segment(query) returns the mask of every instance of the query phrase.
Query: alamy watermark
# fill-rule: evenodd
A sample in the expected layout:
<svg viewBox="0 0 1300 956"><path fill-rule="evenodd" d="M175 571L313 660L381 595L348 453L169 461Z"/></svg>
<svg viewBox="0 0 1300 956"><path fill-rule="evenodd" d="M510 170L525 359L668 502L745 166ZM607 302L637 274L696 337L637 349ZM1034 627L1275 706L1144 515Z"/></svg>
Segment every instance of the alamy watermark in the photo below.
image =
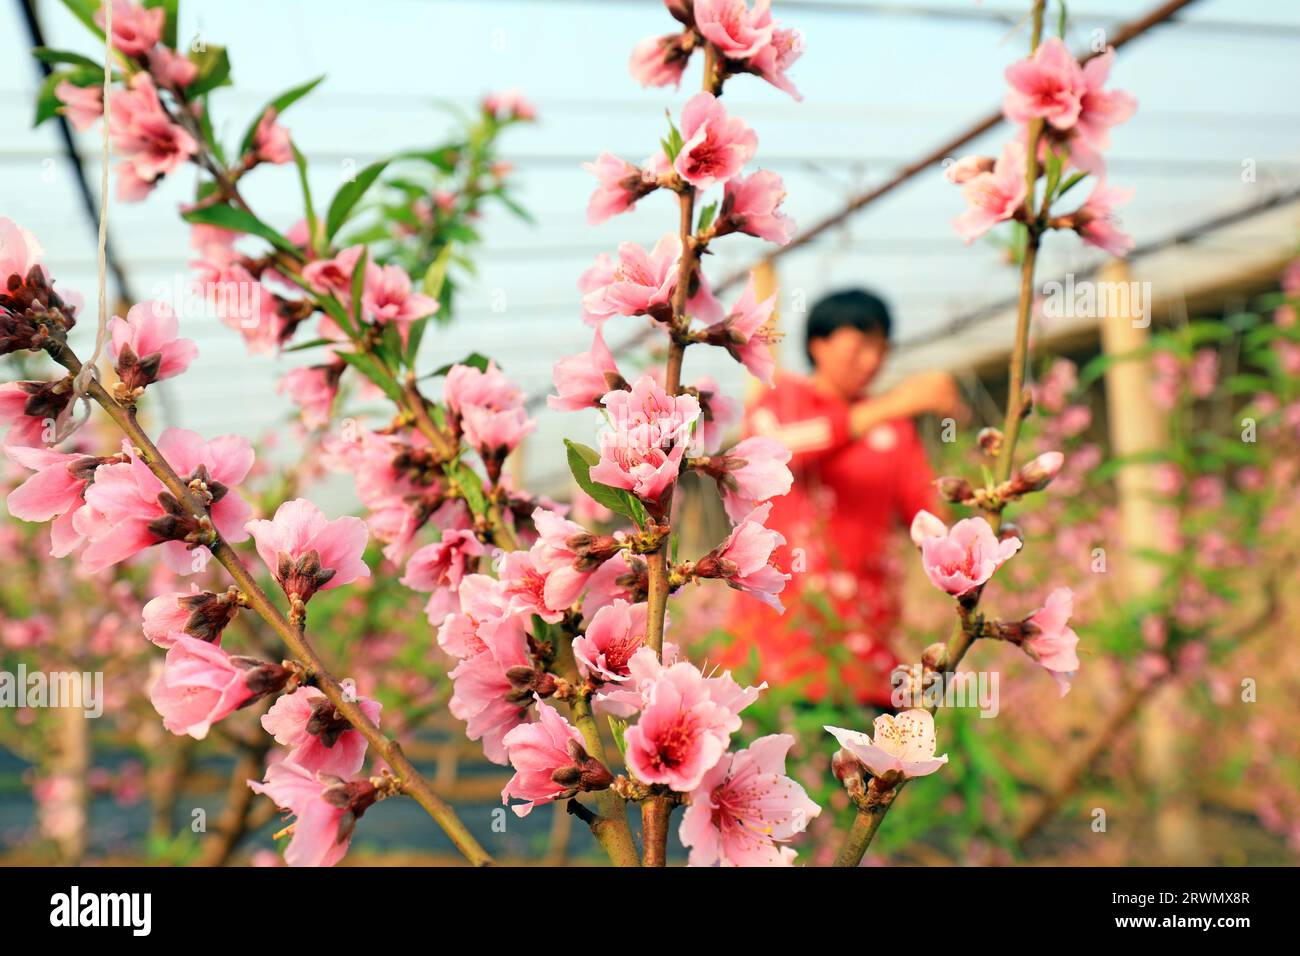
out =
<svg viewBox="0 0 1300 956"><path fill-rule="evenodd" d="M36 671L28 672L25 665L19 664L16 672L0 671L0 708L81 708L86 718L97 718L103 715L103 672L50 672Z"/></svg>
<svg viewBox="0 0 1300 956"><path fill-rule="evenodd" d="M1131 319L1135 328L1147 328L1151 321L1151 283L1147 281L1122 281L1076 280L1073 273L1066 273L1064 281L1052 280L1043 284L1042 291L1043 297L1042 310L1045 317L1051 319L1070 317L1102 318L1122 317Z"/></svg>
<svg viewBox="0 0 1300 956"><path fill-rule="evenodd" d="M891 704L895 709L952 708L962 707L978 709L982 718L994 718L999 712L999 673L986 671L941 673L936 671L927 671L919 664L898 666L891 674Z"/></svg>

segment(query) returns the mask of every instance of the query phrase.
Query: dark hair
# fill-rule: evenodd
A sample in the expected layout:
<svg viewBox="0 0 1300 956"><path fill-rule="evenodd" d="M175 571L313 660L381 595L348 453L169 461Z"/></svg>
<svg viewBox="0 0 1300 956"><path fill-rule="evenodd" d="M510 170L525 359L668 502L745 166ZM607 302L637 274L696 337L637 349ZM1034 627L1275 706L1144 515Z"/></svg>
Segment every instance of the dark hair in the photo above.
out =
<svg viewBox="0 0 1300 956"><path fill-rule="evenodd" d="M881 298L863 289L850 289L837 292L822 298L813 307L807 320L805 343L808 359L812 362L811 343L816 339L829 337L839 328L849 326L868 334L878 333L888 340L891 333L892 321L888 307Z"/></svg>

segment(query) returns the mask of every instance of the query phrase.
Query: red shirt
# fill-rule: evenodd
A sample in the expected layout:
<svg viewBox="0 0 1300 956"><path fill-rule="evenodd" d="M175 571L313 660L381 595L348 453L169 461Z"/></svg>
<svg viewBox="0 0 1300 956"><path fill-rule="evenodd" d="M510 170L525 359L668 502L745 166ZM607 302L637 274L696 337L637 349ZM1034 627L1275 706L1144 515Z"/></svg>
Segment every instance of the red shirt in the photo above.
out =
<svg viewBox="0 0 1300 956"><path fill-rule="evenodd" d="M794 484L790 494L774 499L768 525L786 538L786 545L773 554L776 564L793 575L781 597L787 612L782 616L750 597L738 593L731 612L731 630L737 637L722 663L737 667L757 651L761 678L783 684L799 681L809 699L818 700L830 695L863 703L889 705L889 674L897 662L892 649L900 611L899 574L890 561L894 536L920 509L938 510L932 472L912 421L884 422L856 441L849 435L850 402L819 393L808 379L783 374L746 412L746 432L776 438L791 448Z"/></svg>

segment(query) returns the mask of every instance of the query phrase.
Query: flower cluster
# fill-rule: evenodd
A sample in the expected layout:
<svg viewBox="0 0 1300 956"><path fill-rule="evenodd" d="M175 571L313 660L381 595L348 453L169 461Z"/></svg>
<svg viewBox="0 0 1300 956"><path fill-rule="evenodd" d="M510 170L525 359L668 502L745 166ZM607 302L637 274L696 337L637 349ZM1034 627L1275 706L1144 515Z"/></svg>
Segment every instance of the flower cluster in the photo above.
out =
<svg viewBox="0 0 1300 956"><path fill-rule="evenodd" d="M1133 190L1108 187L1102 151L1109 146L1109 128L1129 120L1136 110L1136 100L1127 92L1104 89L1114 58L1113 48L1080 63L1060 39L1050 38L1041 43L1031 56L1006 68L1008 88L1003 105L1004 118L1020 127L1017 137L1006 144L997 160L978 156L964 157L947 167L948 180L961 185L968 208L952 224L967 244L1007 220L1036 224L1038 228L1074 229L1083 240L1116 256L1125 256L1133 247L1133 240L1118 228L1113 208L1132 199ZM1094 188L1081 206L1068 214L1052 214L1053 203L1089 174L1095 176ZM1033 129L1035 179L1044 178L1043 194L1036 210L1026 162Z"/></svg>
<svg viewBox="0 0 1300 956"><path fill-rule="evenodd" d="M718 71L718 83L728 76L743 73L755 74L798 100L802 98L786 74L803 53L803 41L798 31L782 27L770 14L771 0L756 0L752 8L745 0L664 0L666 8L683 26L681 32L642 40L633 50L630 61L631 75L644 86L679 85L692 53L698 49L706 49L717 61L713 68Z"/></svg>

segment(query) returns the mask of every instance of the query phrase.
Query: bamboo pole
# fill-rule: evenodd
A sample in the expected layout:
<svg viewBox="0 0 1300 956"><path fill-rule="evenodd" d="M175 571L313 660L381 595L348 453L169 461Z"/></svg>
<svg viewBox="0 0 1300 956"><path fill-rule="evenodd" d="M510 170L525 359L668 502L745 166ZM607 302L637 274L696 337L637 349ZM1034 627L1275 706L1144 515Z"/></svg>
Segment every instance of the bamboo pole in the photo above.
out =
<svg viewBox="0 0 1300 956"><path fill-rule="evenodd" d="M1153 696L1139 718L1141 769L1155 812L1156 850L1165 862L1184 865L1200 857L1195 803L1183 784L1185 776L1181 751L1179 688L1172 682L1162 682L1150 690ZM1159 562L1141 557L1141 552L1169 553L1177 546L1159 515L1160 497L1156 490L1156 464L1132 462L1121 468L1116 483L1122 551L1107 563L1113 573L1118 572L1118 591L1122 599L1140 598L1159 587L1163 572ZM1112 455L1121 459L1156 451L1168 445L1168 421L1152 399L1150 362L1145 359L1128 359L1114 363L1104 376ZM1101 290L1127 288L1131 294L1112 296L1099 292L1096 300L1122 306L1113 311L1102 309L1101 338L1104 353L1111 356L1128 356L1148 346L1151 315L1141 315L1137 304L1144 301L1125 261L1112 261L1100 271Z"/></svg>

